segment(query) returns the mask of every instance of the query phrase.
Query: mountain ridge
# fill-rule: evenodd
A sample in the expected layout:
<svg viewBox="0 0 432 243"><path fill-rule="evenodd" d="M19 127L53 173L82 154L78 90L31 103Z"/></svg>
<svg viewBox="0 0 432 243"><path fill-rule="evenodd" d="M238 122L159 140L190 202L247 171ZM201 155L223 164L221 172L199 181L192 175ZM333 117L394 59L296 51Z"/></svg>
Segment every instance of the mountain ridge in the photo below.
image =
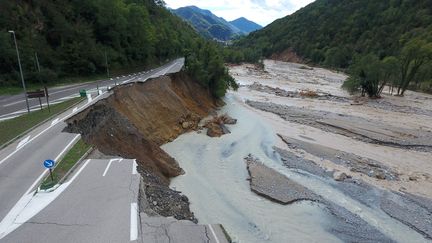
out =
<svg viewBox="0 0 432 243"><path fill-rule="evenodd" d="M245 33L248 34L252 32L263 28L262 26L244 17L241 17L234 20L230 21L231 24L235 26L241 30Z"/></svg>
<svg viewBox="0 0 432 243"><path fill-rule="evenodd" d="M170 10L175 14L184 20L190 23L196 30L199 33L203 36L210 39L215 39L219 41L228 41L240 36L245 35L251 32L260 26L253 22L243 17L233 21L228 21L223 18L216 15L209 10L203 9L196 6L186 6L181 8Z"/></svg>

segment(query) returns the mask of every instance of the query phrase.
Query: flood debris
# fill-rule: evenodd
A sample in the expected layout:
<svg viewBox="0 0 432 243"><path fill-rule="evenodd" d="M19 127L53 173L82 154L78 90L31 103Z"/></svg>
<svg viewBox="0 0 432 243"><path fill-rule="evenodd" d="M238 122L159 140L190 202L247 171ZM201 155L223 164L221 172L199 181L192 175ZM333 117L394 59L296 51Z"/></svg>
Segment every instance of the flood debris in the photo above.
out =
<svg viewBox="0 0 432 243"><path fill-rule="evenodd" d="M251 85L246 85L249 89L270 94L274 94L274 95L282 97L297 98L311 98L319 100L328 100L337 102L348 103L352 101L348 98L339 96L335 96L329 93L317 91L318 90L313 90L307 89L296 91L290 91L286 90L276 87L272 87L267 85L263 85L257 82L255 82Z"/></svg>
<svg viewBox="0 0 432 243"><path fill-rule="evenodd" d="M346 136L361 141L370 143L420 151L424 151L428 152L432 151L432 132L428 131L422 131L398 127L359 117L334 113L325 111L315 110L282 105L271 103L247 100L246 103L250 106L263 111L274 113L287 121L310 126L329 132Z"/></svg>
<svg viewBox="0 0 432 243"><path fill-rule="evenodd" d="M226 125L233 125L237 123L237 120L233 118L226 114L225 114L218 116L214 116L213 118L209 120L205 123L204 127L207 128L207 135L210 137L221 137L222 135L229 134L230 132Z"/></svg>
<svg viewBox="0 0 432 243"><path fill-rule="evenodd" d="M383 189L360 180L347 177L342 180L336 180L336 183L330 184L337 189L368 207L380 209L391 217L410 227L428 239L432 239L432 200L407 193L396 192ZM279 154L285 166L299 173L305 173L322 178L333 179L333 174L312 161L301 158L289 151L280 148L274 147L275 151Z"/></svg>
<svg viewBox="0 0 432 243"><path fill-rule="evenodd" d="M338 205L325 199L303 186L290 179L276 171L267 167L251 155L244 158L250 175L250 182L251 190L257 194L268 199L284 205L305 200L310 201L323 209L329 219L329 223L325 226L327 230L345 242L393 242L393 241L362 219L357 215Z"/></svg>
<svg viewBox="0 0 432 243"><path fill-rule="evenodd" d="M294 202L303 200L318 201L319 197L305 187L291 180L285 176L272 169L265 166L257 159L249 155L245 159L250 178L250 184L251 190L257 194L265 197L281 204L289 204Z"/></svg>
<svg viewBox="0 0 432 243"><path fill-rule="evenodd" d="M278 134L279 137L287 144L289 148L296 149L300 149L319 158L328 160L336 164L343 165L351 171L361 173L368 176L381 180L399 180L399 173L392 169L373 159L367 158L335 149L314 143L304 142L304 141L292 138ZM344 180L347 176L340 175L336 173L336 175L334 175L334 179Z"/></svg>

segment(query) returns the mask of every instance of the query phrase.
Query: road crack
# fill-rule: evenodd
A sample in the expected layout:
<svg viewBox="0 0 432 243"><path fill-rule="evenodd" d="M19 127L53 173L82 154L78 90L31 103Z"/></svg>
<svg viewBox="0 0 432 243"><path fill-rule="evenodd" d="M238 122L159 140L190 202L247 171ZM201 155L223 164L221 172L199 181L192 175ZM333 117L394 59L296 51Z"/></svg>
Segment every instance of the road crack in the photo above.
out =
<svg viewBox="0 0 432 243"><path fill-rule="evenodd" d="M29 224L46 225L52 225L64 227L74 227L76 226L81 227L92 226L89 224L66 224L51 222L40 222L28 221L23 224Z"/></svg>

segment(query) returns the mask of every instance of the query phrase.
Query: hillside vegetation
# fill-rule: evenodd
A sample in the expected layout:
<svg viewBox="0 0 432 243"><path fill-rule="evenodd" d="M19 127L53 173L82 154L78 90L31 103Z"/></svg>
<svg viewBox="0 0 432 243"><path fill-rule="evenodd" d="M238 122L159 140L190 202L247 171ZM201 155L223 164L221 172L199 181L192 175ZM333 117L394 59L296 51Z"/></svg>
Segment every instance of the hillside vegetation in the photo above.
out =
<svg viewBox="0 0 432 243"><path fill-rule="evenodd" d="M262 56L267 57L285 52L295 53L305 61L334 68L350 69L363 65L363 68L356 68L352 71L355 81L351 86L355 91L357 87L365 91L360 84L366 80L386 79L393 75L392 80L400 89L400 95L409 85L431 89L430 53L432 38L432 1L426 0L354 0L348 1L318 0L291 15L278 20L261 30L253 33L239 41L235 46L245 48L243 53L233 51L228 55L231 60L244 60L257 59ZM381 62L386 58L390 58L383 64L388 64L399 71L393 74L382 74L386 77L376 77L373 70L368 70L363 64L373 61ZM373 90L379 91L379 86L375 81ZM369 73L375 77L358 77ZM417 58L412 57L417 54Z"/></svg>
<svg viewBox="0 0 432 243"><path fill-rule="evenodd" d="M188 53L195 53L199 46L205 46L211 49L213 44L205 44L205 40L198 35L189 25L169 12L163 5L163 1L157 0L59 0L55 1L47 0L34 1L22 0L18 1L2 0L0 6L0 87L19 86L19 72L14 43L11 35L8 30L15 30L25 77L28 83L44 82L55 83L62 79L70 77L82 77L106 73L106 58L110 69L118 69L159 64L174 58L184 56ZM211 88L230 87L226 83L225 67L221 65L214 65L220 69L221 76L213 75L212 80L198 80L205 86ZM207 69L206 65L211 62L216 63L221 60L216 57L198 63L202 69ZM35 53L37 53L41 69L39 74L36 63ZM224 94L226 90L212 90L212 94Z"/></svg>

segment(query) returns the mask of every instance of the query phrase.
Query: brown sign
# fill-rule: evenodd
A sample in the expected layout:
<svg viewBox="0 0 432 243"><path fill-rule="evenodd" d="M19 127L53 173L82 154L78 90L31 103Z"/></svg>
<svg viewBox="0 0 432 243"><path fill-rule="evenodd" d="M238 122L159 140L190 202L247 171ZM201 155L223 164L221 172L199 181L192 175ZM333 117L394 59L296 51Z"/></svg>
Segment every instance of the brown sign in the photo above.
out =
<svg viewBox="0 0 432 243"><path fill-rule="evenodd" d="M45 91L43 90L39 91L37 91L27 92L27 97L30 98L38 98L45 97Z"/></svg>

